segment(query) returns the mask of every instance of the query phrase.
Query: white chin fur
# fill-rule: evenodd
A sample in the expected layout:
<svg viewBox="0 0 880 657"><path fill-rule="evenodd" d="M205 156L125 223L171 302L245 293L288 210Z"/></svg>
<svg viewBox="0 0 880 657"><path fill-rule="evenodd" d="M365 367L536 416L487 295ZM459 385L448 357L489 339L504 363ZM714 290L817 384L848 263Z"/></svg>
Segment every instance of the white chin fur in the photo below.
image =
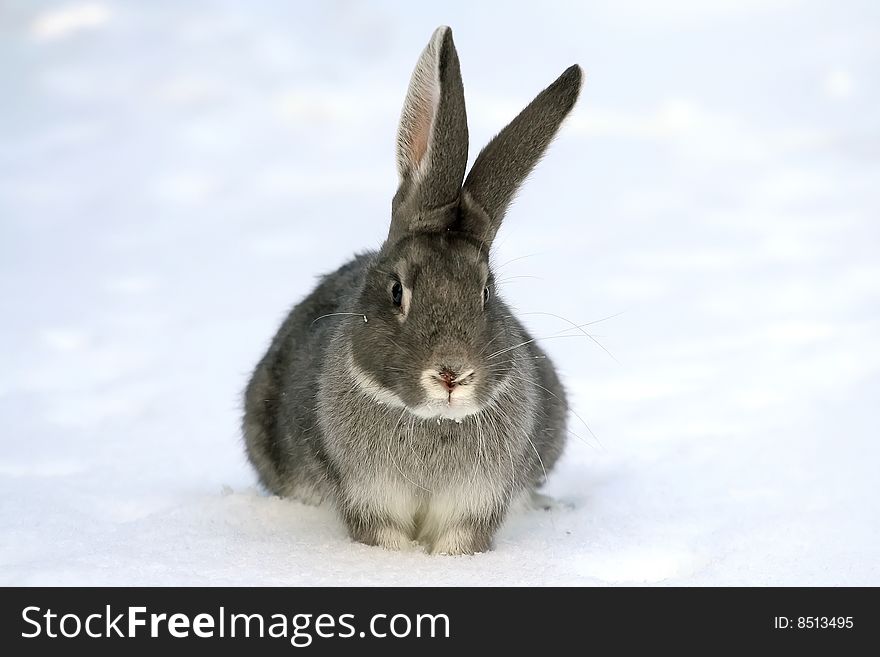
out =
<svg viewBox="0 0 880 657"><path fill-rule="evenodd" d="M453 400L450 404L446 399L442 400L432 400L424 403L416 407L410 407L409 410L413 415L423 419L445 419L460 420L464 418L477 413L480 409L476 405L469 401L457 401Z"/></svg>

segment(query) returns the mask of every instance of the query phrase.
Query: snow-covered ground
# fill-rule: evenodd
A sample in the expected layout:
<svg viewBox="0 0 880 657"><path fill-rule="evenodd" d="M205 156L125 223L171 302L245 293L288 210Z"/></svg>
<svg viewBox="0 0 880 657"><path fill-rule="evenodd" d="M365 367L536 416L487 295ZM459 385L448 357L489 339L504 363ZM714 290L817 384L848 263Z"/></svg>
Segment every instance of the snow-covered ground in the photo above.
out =
<svg viewBox="0 0 880 657"><path fill-rule="evenodd" d="M880 585L880 89L880 11L876 2L726 1L534 3L414 3L38 2L5 0L0 12L0 584L687 584ZM472 132L472 155L540 89L574 61L586 68L587 82L579 106L508 216L494 257L507 279L503 293L522 313L551 313L579 323L623 313L591 327L618 362L583 336L543 342L561 368L579 418L572 417L573 439L547 490L569 507L517 515L506 524L492 553L454 559L353 545L332 512L262 495L244 459L239 432L240 391L287 308L308 290L316 276L384 238L395 181L393 147L397 116L414 61L436 25L451 24L462 60ZM523 314L537 336L551 336L569 325L551 315Z"/></svg>

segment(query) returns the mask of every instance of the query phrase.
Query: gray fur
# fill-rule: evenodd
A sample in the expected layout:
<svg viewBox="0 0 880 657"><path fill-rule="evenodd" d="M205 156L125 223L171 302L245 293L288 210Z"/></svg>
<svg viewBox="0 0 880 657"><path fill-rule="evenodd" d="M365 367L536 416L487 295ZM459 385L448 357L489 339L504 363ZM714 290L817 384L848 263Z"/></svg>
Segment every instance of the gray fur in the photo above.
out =
<svg viewBox="0 0 880 657"><path fill-rule="evenodd" d="M467 149L467 132L458 62L449 28L437 30L413 76L436 71L439 94L438 103L411 103L413 81L401 123L425 121L414 113L434 106L428 158L443 154L416 176L411 170L421 164L406 154L412 129L401 126L398 159L401 178L388 239L377 252L364 253L326 277L287 317L252 377L245 394L244 432L248 455L268 491L312 502L331 500L355 541L396 549L418 540L435 553L462 554L486 550L512 503L542 485L563 449L566 433L566 397L552 364L497 294L489 261L489 224L504 213L498 201L508 196L535 162L506 165L490 152L480 167L496 164L495 174L480 173L479 194L460 194ZM526 135L533 143L546 147L577 95L544 92L530 107L541 101L550 117L532 116L539 127L527 128L519 116L517 128L500 142L495 153L510 150L525 159L510 134ZM397 280L405 291L399 308L391 299ZM457 176L457 192L449 197L449 181Z"/></svg>

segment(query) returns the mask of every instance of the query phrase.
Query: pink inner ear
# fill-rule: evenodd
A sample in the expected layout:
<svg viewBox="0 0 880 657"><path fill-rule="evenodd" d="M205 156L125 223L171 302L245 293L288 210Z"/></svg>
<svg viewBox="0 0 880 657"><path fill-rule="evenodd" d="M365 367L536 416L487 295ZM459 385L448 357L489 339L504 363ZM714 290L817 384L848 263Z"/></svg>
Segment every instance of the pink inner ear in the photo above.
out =
<svg viewBox="0 0 880 657"><path fill-rule="evenodd" d="M437 58L439 54L439 38L435 35L434 39L429 43L419 60L413 73L404 106L398 136L398 158L399 172L401 176L409 174L418 176L422 173L431 143L432 131L440 93L437 66Z"/></svg>
<svg viewBox="0 0 880 657"><path fill-rule="evenodd" d="M411 163L414 169L418 169L427 153L432 121L433 107L432 99L429 99L422 96L419 100L411 135L412 140L410 146Z"/></svg>

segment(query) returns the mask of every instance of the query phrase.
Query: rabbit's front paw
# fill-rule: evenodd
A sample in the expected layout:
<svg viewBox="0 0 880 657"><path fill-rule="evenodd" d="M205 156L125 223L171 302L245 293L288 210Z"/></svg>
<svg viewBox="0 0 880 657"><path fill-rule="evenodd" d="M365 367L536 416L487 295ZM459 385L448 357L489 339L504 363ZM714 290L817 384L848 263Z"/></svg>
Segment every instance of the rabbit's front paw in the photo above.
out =
<svg viewBox="0 0 880 657"><path fill-rule="evenodd" d="M412 543L412 539L405 533L396 527L390 526L380 528L376 531L374 544L388 550L401 550L409 547Z"/></svg>
<svg viewBox="0 0 880 657"><path fill-rule="evenodd" d="M367 545L381 547L388 550L400 550L410 547L413 541L411 536L404 528L391 524L382 524L372 523L364 518L352 518L349 522L349 533L354 540Z"/></svg>
<svg viewBox="0 0 880 657"><path fill-rule="evenodd" d="M491 538L488 534L475 528L461 527L454 527L440 533L430 549L431 554L450 555L469 555L485 551L489 549Z"/></svg>

